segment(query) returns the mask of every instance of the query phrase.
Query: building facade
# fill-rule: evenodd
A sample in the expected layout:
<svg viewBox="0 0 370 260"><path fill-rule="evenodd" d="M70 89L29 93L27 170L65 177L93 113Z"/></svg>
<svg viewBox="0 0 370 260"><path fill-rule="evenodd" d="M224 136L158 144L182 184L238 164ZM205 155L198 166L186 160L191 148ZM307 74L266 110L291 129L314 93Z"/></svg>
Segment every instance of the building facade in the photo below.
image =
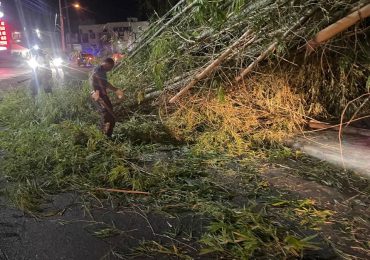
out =
<svg viewBox="0 0 370 260"><path fill-rule="evenodd" d="M128 18L127 22L117 22L104 24L82 25L79 26L79 32L81 47L81 49L85 52L91 53L95 55L99 55L103 52L109 52L113 53L131 49L134 43L141 33L142 33L149 27L149 23L145 21L139 21L135 18Z"/></svg>

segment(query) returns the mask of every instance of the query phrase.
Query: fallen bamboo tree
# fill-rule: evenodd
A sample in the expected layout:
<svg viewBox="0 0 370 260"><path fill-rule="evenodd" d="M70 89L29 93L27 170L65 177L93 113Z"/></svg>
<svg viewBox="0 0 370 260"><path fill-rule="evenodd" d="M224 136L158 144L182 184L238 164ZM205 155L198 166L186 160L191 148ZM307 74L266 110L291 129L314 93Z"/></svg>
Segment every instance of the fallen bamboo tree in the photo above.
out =
<svg viewBox="0 0 370 260"><path fill-rule="evenodd" d="M172 13L184 3L185 3L186 0L181 0L175 5L164 15L159 19L152 24L137 40L136 43L144 42L156 28L156 27L164 22Z"/></svg>
<svg viewBox="0 0 370 260"><path fill-rule="evenodd" d="M160 28L147 40L137 47L131 55L131 57L134 57L139 51L145 47L154 39L158 36L166 29L178 19L183 15L193 8L197 3L197 1L194 1L186 7L172 18Z"/></svg>
<svg viewBox="0 0 370 260"><path fill-rule="evenodd" d="M315 37L309 41L306 45L307 54L312 53L315 49L317 47L321 44L329 40L338 34L342 32L355 24L360 21L370 16L370 4L367 5L334 23L317 33Z"/></svg>
<svg viewBox="0 0 370 260"><path fill-rule="evenodd" d="M277 1L269 0L261 0L251 3L246 3L237 10L232 9L232 0L199 3L189 11L183 12L194 0L185 3L154 26L139 43L135 50L139 55L127 57L131 62L124 63L134 68L119 71L122 75L122 84L131 85L136 94L137 99L133 98L130 102L143 102L155 99L164 94L174 94L170 100L166 98L157 99L161 102L175 102L195 86L201 82L207 85L211 84L215 70L220 71L217 81L224 85L232 84L233 77L240 75L239 80L249 73L281 45L301 46L306 36L313 36L316 32L346 15L353 12L355 5L360 9L359 1L343 2L330 4L323 0L318 0L317 6L302 1L299 6L288 0ZM255 32L256 36L251 45L244 49L240 45L233 49L241 35L248 30ZM224 7L226 21L221 22L223 18L218 19L213 10L218 10L220 6ZM280 54L284 57L290 52L295 52L293 48L284 48ZM140 77L140 81L126 80L131 74ZM155 82L159 77L163 89L157 89ZM245 60L247 67L243 74L239 74L244 68L239 65ZM164 24L169 22L179 14L179 17L165 28ZM184 71L193 71L192 75L184 77ZM280 17L271 17L277 10ZM157 41L165 33L166 39ZM248 36L243 45L253 37ZM306 22L312 13L316 14ZM221 64L227 64L221 68ZM163 31L158 33L162 27ZM157 34L156 38L152 38Z"/></svg>
<svg viewBox="0 0 370 260"><path fill-rule="evenodd" d="M210 74L228 57L229 57L232 52L241 45L246 38L252 35L252 30L248 30L238 39L222 53L203 70L195 76L187 86L186 86L179 92L173 97L171 98L169 102L172 103L176 102L179 98L193 87L201 80L208 76ZM243 47L246 47L253 43L256 38L254 35Z"/></svg>
<svg viewBox="0 0 370 260"><path fill-rule="evenodd" d="M347 124L345 123L341 125L331 125L331 124L318 121L314 120L311 120L309 123L309 127L312 129L319 130L323 130L340 131L345 134L356 134L370 137L370 130L361 128L357 128L348 126L344 126Z"/></svg>
<svg viewBox="0 0 370 260"><path fill-rule="evenodd" d="M237 83L239 82L248 74L263 60L270 54L275 51L276 48L279 42L278 40L277 40L270 44L266 50L259 55L255 61L254 61L246 68L240 73L240 75L235 78L235 82ZM300 26L307 22L312 15L320 8L316 7L310 11L297 22L282 35L282 38L286 38L291 32L295 30Z"/></svg>

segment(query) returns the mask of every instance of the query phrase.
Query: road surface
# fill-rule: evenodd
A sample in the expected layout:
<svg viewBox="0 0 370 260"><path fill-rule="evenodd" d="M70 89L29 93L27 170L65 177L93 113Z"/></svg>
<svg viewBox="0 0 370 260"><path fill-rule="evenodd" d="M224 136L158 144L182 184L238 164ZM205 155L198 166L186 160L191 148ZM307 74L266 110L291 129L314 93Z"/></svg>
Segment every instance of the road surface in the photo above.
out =
<svg viewBox="0 0 370 260"><path fill-rule="evenodd" d="M24 61L14 58L15 57L1 55L0 58L0 90L8 89L17 85L18 85L20 81L23 81L31 77L31 69L27 67L27 66Z"/></svg>
<svg viewBox="0 0 370 260"><path fill-rule="evenodd" d="M322 131L317 133L313 133L299 138L294 142L293 147L301 150L309 155L317 158L345 168L345 169L352 170L370 178L370 136L356 135L346 134L342 135L341 145L339 141L338 132L332 131Z"/></svg>
<svg viewBox="0 0 370 260"><path fill-rule="evenodd" d="M1 56L0 59L0 90L4 90L19 86L21 82L26 82L31 79L32 75L32 71L25 62L20 61L15 59L11 57L7 57ZM78 67L72 64L63 67L63 70L65 79L80 80L87 80L89 72L90 72L91 68ZM53 75L55 75L55 71L53 71Z"/></svg>
<svg viewBox="0 0 370 260"><path fill-rule="evenodd" d="M26 75L30 75L31 71L31 70L28 69L23 67L19 68L8 68L0 67L0 80L6 80L19 77Z"/></svg>

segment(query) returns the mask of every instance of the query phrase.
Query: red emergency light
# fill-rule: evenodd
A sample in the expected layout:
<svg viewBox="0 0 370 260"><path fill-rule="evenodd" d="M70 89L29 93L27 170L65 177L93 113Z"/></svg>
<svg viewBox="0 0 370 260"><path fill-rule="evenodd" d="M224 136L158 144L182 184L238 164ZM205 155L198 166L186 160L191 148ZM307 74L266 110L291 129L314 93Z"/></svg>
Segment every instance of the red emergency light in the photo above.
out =
<svg viewBox="0 0 370 260"><path fill-rule="evenodd" d="M8 48L8 40L7 27L5 21L0 20L0 51L9 49Z"/></svg>

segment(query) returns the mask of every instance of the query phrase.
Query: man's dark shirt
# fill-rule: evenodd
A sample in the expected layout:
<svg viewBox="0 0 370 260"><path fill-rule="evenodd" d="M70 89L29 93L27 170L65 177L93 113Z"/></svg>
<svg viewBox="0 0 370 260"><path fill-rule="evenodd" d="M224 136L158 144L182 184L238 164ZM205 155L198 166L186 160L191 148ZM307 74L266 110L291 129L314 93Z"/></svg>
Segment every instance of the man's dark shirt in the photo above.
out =
<svg viewBox="0 0 370 260"><path fill-rule="evenodd" d="M95 67L92 73L91 80L91 84L94 89L95 90L99 90L101 96L105 96L107 95L106 84L108 80L107 79L107 74L106 72L101 65L96 67ZM102 83L103 86L100 85L98 80L96 79L100 79Z"/></svg>

